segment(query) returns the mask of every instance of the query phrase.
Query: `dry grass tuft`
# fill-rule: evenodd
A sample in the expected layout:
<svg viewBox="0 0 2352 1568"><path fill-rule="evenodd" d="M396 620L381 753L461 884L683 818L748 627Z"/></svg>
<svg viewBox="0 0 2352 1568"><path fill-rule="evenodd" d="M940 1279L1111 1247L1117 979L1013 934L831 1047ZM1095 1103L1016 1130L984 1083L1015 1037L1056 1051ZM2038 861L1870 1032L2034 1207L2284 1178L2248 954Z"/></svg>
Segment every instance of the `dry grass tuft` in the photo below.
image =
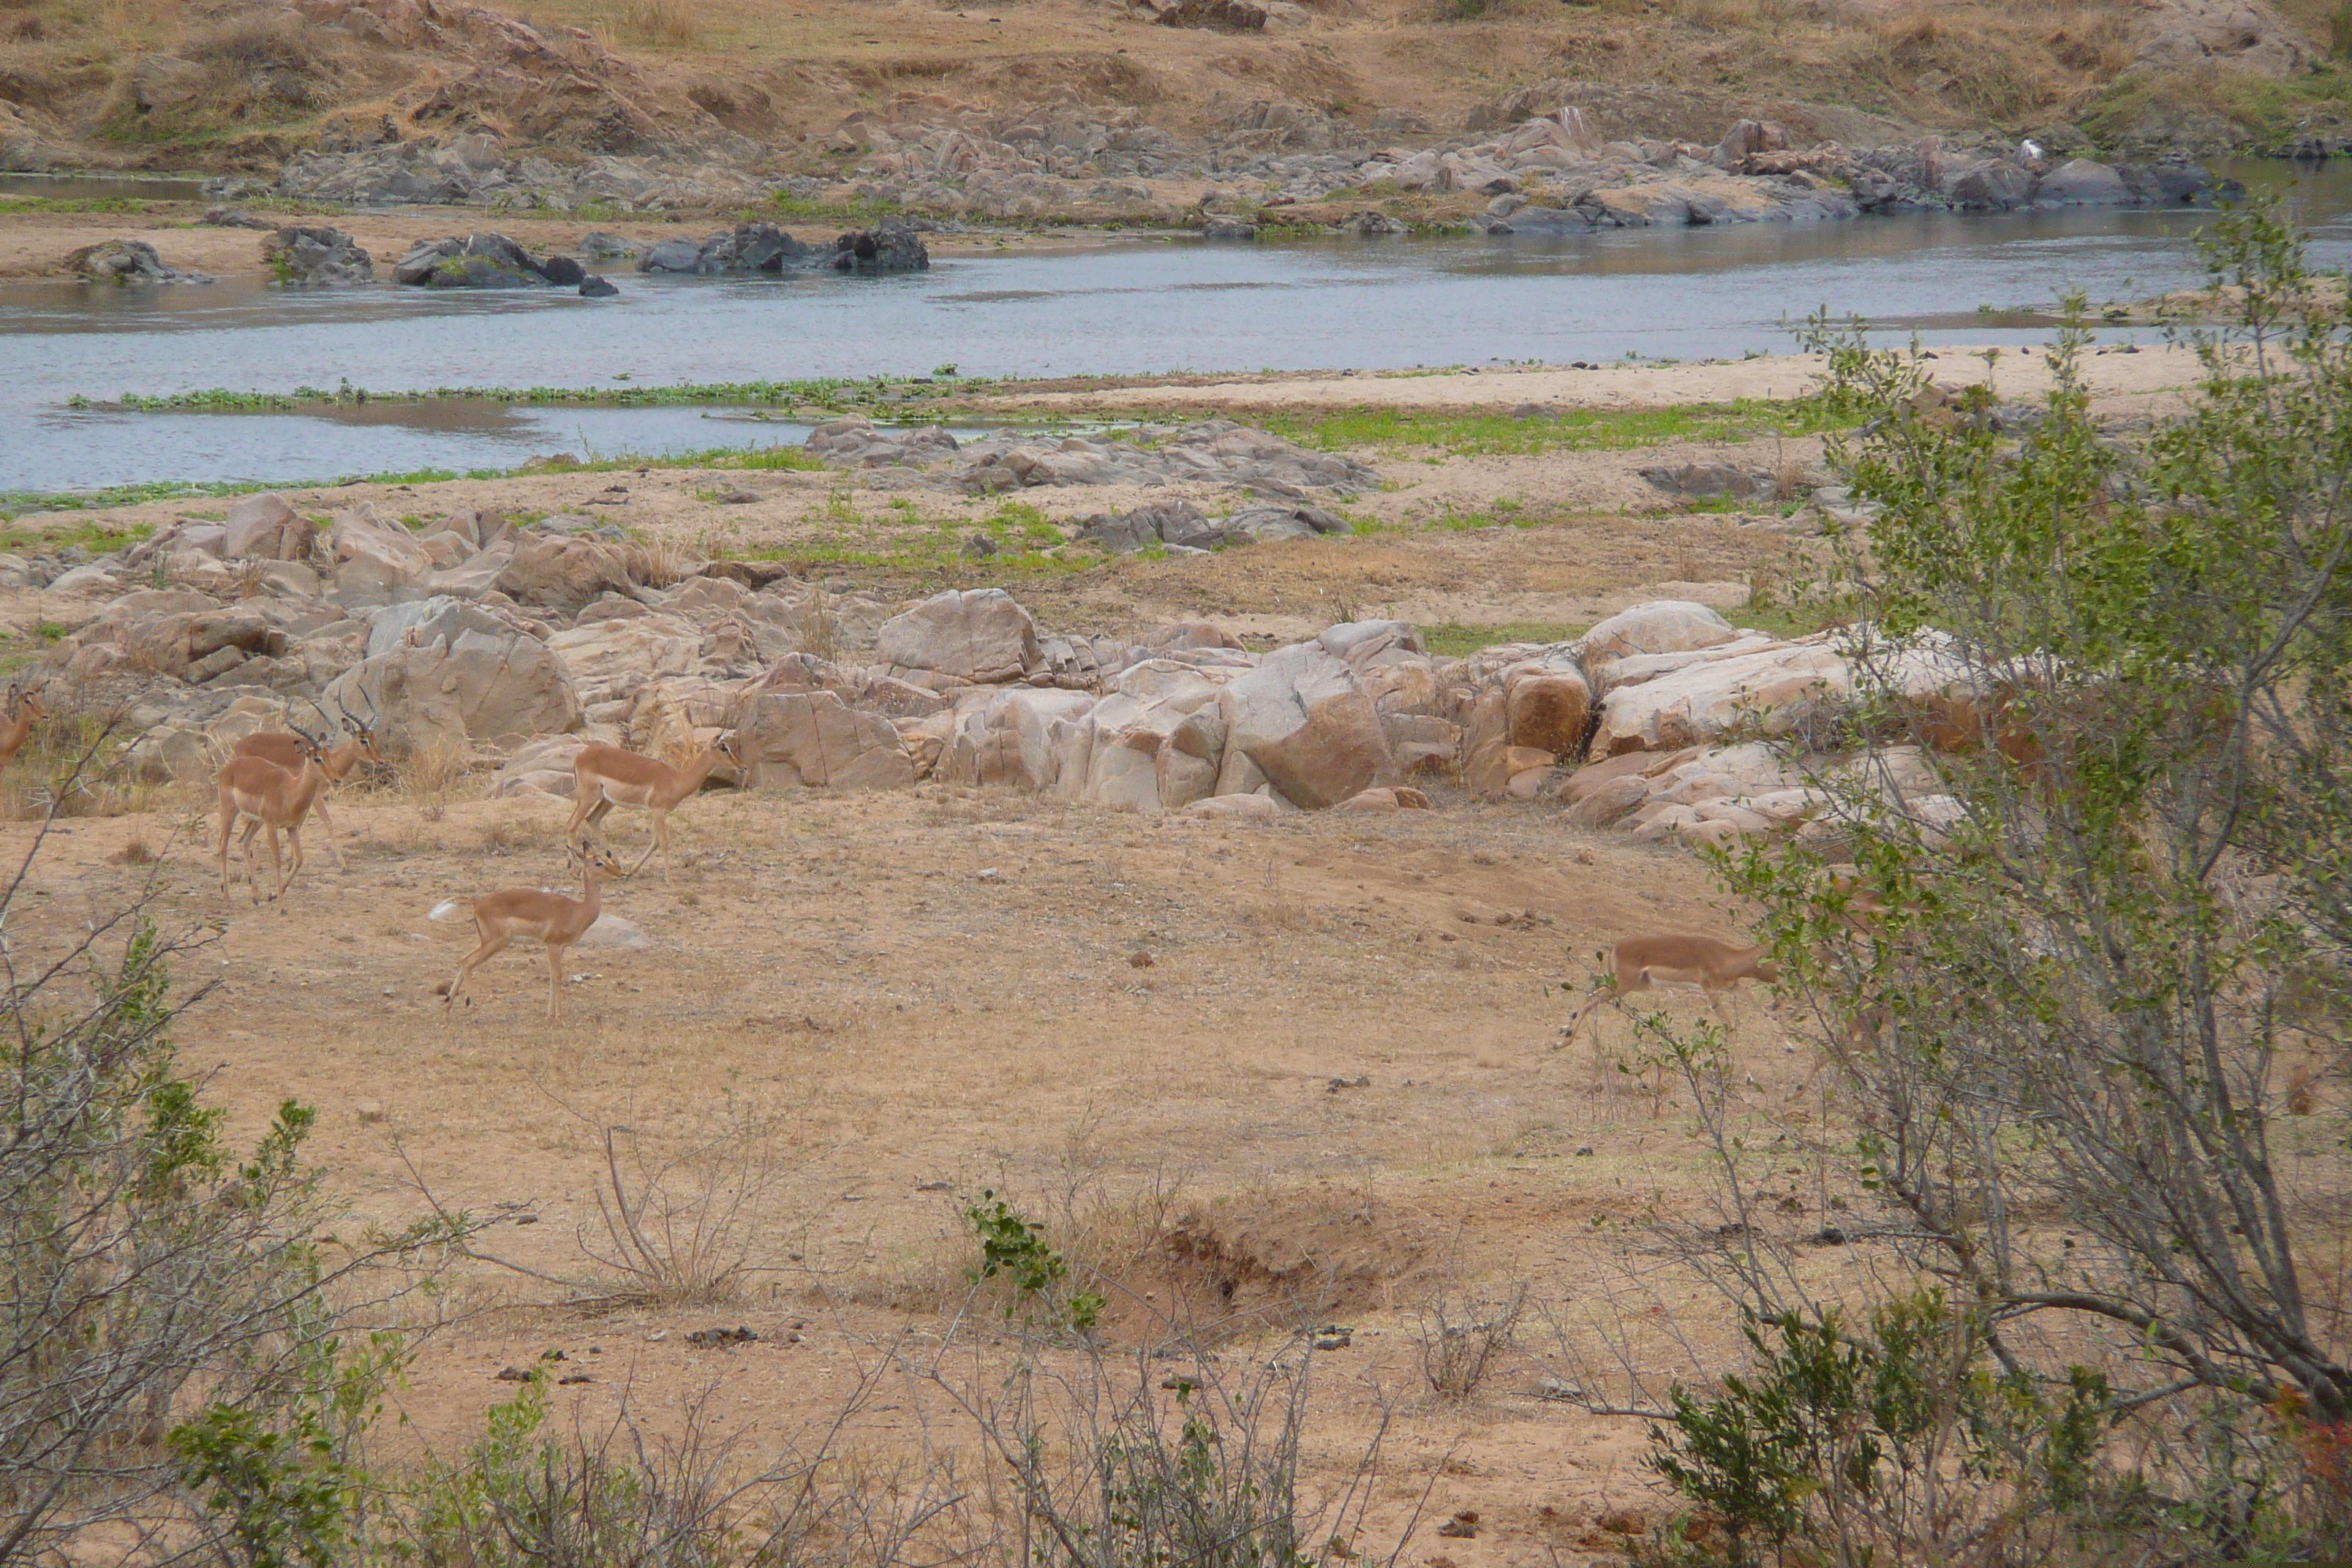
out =
<svg viewBox="0 0 2352 1568"><path fill-rule="evenodd" d="M656 47L684 47L694 44L698 33L690 6L683 0L620 0L605 26L622 41Z"/></svg>
<svg viewBox="0 0 2352 1568"><path fill-rule="evenodd" d="M403 799L415 805L426 822L441 821L458 782L465 776L470 762L470 751L464 742L447 736L435 736L413 750L394 766L394 789Z"/></svg>
<svg viewBox="0 0 2352 1568"><path fill-rule="evenodd" d="M147 842L143 826L134 826L127 841L110 858L116 863L131 866L143 866L154 864L162 858L161 853Z"/></svg>

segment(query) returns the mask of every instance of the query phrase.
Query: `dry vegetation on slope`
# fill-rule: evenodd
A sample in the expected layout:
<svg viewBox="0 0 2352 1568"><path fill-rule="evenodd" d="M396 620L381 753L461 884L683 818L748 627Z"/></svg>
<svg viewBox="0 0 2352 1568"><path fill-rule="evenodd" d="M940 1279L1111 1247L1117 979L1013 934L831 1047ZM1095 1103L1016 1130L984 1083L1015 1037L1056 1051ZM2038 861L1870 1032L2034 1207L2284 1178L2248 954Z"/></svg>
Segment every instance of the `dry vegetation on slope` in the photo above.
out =
<svg viewBox="0 0 2352 1568"><path fill-rule="evenodd" d="M1889 141L1915 129L2087 132L2109 144L2284 145L2345 122L2342 81L2332 69L2310 70L2330 40L2330 0L2282 0L2280 26L2222 26L2249 8L2206 0L2063 0L2032 8L1974 0L1928 6L1873 0L1372 0L1285 7L1263 33L1153 26L1150 10L1098 0L1036 0L961 8L936 0L766 6L743 0L521 0L512 14L393 1L310 0L288 9L176 1L144 8L109 0L12 0L0 9L0 163L268 168L293 152L488 130L518 151L721 156L783 172L826 173L847 154L835 130L861 109L921 123L1070 102L1194 140L1224 135L1258 103L1328 118L1332 133L1368 140L1449 134L1511 109L1517 89L1571 90L1611 134L1714 139L1742 113L1778 117L1804 137Z"/></svg>

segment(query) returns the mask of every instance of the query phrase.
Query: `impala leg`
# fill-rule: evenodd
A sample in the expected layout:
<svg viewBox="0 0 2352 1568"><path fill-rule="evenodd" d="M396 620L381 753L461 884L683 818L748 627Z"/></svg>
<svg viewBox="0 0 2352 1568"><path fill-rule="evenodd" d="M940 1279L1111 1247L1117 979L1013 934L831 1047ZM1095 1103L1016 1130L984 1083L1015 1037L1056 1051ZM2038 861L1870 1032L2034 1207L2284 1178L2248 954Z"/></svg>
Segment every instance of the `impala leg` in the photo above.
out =
<svg viewBox="0 0 2352 1568"><path fill-rule="evenodd" d="M655 813L654 817L654 835L644 853L627 874L633 877L650 859L656 847L662 849L665 864L665 881L668 880L668 861L666 827L667 813Z"/></svg>
<svg viewBox="0 0 2352 1568"><path fill-rule="evenodd" d="M279 900L304 863L304 852L298 826L287 829L292 850L290 862L272 899ZM281 902L281 914L284 908Z"/></svg>
<svg viewBox="0 0 2352 1568"><path fill-rule="evenodd" d="M589 820L601 797L600 792L591 792L576 798L574 808L565 831L564 837L568 857L576 852L575 841L581 837L583 822Z"/></svg>
<svg viewBox="0 0 2352 1568"><path fill-rule="evenodd" d="M561 1024L562 1016L561 997L562 983L562 948L551 942L546 950L551 973L550 1010L550 1021Z"/></svg>
<svg viewBox="0 0 2352 1568"><path fill-rule="evenodd" d="M337 841L337 836L328 812L323 790L314 803L314 808L320 820L322 833L329 846L339 874L347 869Z"/></svg>
<svg viewBox="0 0 2352 1568"><path fill-rule="evenodd" d="M276 885L270 899L273 902L283 889L282 858L278 830L273 826L268 828L268 836L271 857L273 881ZM256 884L254 889L257 905L261 902Z"/></svg>
<svg viewBox="0 0 2352 1568"><path fill-rule="evenodd" d="M216 849L225 908L231 903L230 882L227 868L228 846L236 814L233 805L225 800L222 804Z"/></svg>
<svg viewBox="0 0 2352 1568"><path fill-rule="evenodd" d="M445 996L445 1016L452 1012L473 971L506 947L509 939L503 935L494 936L486 932L474 951L464 959Z"/></svg>

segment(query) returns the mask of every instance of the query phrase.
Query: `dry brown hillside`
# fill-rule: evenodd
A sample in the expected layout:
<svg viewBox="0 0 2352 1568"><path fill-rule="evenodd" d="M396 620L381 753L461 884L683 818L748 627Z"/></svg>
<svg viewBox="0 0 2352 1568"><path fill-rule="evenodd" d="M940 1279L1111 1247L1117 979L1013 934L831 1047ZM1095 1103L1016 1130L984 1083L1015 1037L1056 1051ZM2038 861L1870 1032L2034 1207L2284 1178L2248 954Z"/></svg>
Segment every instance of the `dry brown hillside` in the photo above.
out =
<svg viewBox="0 0 2352 1568"><path fill-rule="evenodd" d="M2352 120L2329 47L2347 25L2336 0L1216 0L1161 15L1144 0L527 0L490 10L432 0L297 0L289 6L184 0L0 0L0 166L271 169L295 152L493 132L511 153L622 154L803 174L845 167L844 119L866 110L903 123L1073 104L1194 143L1288 113L1328 117L1332 136L1422 142L1573 98L1613 133L1713 140L1741 113L1778 118L1801 136L1881 142L1921 129L2052 132L2138 149L2294 145ZM1212 16L1245 30L1164 24L1181 15Z"/></svg>

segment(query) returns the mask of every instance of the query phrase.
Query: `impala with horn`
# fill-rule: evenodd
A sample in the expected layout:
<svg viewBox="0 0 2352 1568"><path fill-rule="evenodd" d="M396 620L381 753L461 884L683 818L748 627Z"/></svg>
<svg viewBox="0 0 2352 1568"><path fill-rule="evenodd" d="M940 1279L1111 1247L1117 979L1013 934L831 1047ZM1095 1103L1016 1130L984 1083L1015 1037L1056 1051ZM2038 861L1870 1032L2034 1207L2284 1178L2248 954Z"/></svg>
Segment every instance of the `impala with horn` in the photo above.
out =
<svg viewBox="0 0 2352 1568"><path fill-rule="evenodd" d="M313 736L295 725L302 753L300 768L292 772L259 756L234 757L217 774L219 822L215 851L219 865L225 904L230 898L227 856L231 831L240 818L249 818L268 832L275 885L270 900L278 900L302 866L304 856L299 833L302 822L329 779L322 764L328 737ZM250 835L246 839L246 877L257 905L262 901L256 884ZM281 865L278 833L285 832L292 846L291 865Z"/></svg>
<svg viewBox="0 0 2352 1568"><path fill-rule="evenodd" d="M385 760L380 746L380 716L362 689L360 694L371 710L366 720L353 714L339 694L337 700L345 739L322 752L319 761L330 784L341 783L362 760L380 763ZM244 737L233 747L233 758L257 757L293 773L301 770L304 741L292 733L267 731ZM314 805L338 871L345 868L323 792ZM257 819L248 819L241 844L249 858L252 840L260 825ZM331 735L338 725L313 698L309 700Z"/></svg>

